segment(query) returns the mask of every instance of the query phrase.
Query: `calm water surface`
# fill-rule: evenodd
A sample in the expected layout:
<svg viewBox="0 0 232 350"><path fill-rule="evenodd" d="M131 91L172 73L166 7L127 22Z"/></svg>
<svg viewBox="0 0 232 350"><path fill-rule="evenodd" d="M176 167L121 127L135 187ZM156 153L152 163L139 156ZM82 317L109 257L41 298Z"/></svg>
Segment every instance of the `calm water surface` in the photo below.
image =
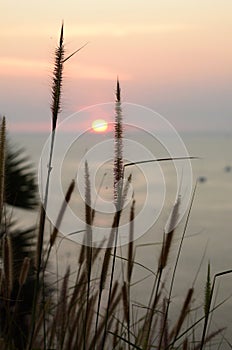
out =
<svg viewBox="0 0 232 350"><path fill-rule="evenodd" d="M196 193L179 264L174 287L171 311L174 316L178 313L178 305L184 298L189 287L191 287L194 280L195 294L194 306L202 308L204 297L204 286L206 278L208 261L210 262L212 274L222 271L232 269L232 172L224 167L232 166L232 136L212 134L186 134L181 135L190 155L199 157L200 159L192 161L193 175L193 185L200 175L203 181L198 183ZM136 240L136 260L155 271L160 249L159 243L162 239L163 230L175 198L177 188L175 171L171 164L163 164L162 169L165 180L166 191L164 205L161 215L153 226L140 238ZM220 278L217 283L215 305L228 298L227 302L215 311L211 323L211 331L226 326L225 338L232 343L231 329L232 323L232 274ZM99 138L91 135L92 139L86 138L71 147L64 162L64 168L61 175L64 188L75 175L80 161ZM160 170L146 166L146 170L134 167L132 172L133 180L132 182L136 200L137 214L141 209L146 198L146 174L151 171L157 171L154 175L154 185L162 186L162 177L160 177ZM38 134L25 135L19 134L10 135L11 142L24 147L37 169L43 145L46 139L46 135ZM141 268L136 267L133 276L135 282L145 277L147 278L132 289L133 299L142 302L147 298L154 278ZM74 242L63 240L58 253L58 260L62 259L62 269L71 263L74 272L80 246ZM113 180L112 169L113 160L108 160L100 170L96 184L96 188L105 172L106 174L100 195L104 200L112 199L111 185ZM182 220L176 232L176 239L171 251L167 272L167 276L171 274L185 220ZM155 156L163 156L164 152L151 140L139 139L139 135L137 140L151 150L155 150ZM72 209L83 219L84 215L84 202L76 196ZM154 200L154 208L159 206L158 204L164 194L157 189ZM149 205L142 220L147 220L153 209ZM34 220L35 214L24 216L24 223ZM99 215L99 225L103 224L106 217ZM222 349L231 348L225 344ZM56 200L56 194L53 192L53 199ZM126 253L125 246L121 253Z"/></svg>

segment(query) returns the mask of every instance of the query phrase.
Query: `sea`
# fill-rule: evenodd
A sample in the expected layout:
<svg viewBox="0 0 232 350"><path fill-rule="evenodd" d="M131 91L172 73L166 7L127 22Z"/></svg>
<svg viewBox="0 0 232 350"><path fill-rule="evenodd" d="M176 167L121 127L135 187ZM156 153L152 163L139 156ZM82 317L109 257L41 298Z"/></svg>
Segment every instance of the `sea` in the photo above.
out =
<svg viewBox="0 0 232 350"><path fill-rule="evenodd" d="M165 281L169 282L184 232L185 234L179 257L170 306L171 317L176 318L189 288L194 287L193 319L197 320L203 314L205 286L209 263L212 282L216 274L226 272L216 278L214 294L212 305L215 309L211 317L209 333L224 327L221 334L211 341L211 348L232 349L232 343L232 153L232 134L219 132L181 132L178 137L183 148L179 149L176 140L171 140L174 135L165 135L157 140L152 134L127 129L124 134L124 140L119 141L119 145L115 146L112 133L105 135L89 133L76 137L74 132L66 132L56 139L50 188L48 205L49 211L48 215L53 223L56 219L66 191L73 178L77 182L73 200L69 202L70 216L64 217L63 232L55 253L56 267L61 275L70 264L74 277L83 236L85 211L86 177L90 180L91 196L91 205L96 210L94 228L96 232L94 239L97 246L106 238L110 231L113 213L115 209L113 189L114 179L114 154L123 155L124 164L130 164L124 168L124 180L133 175L128 187L125 202L125 213L122 218L121 235L118 242L118 253L126 257L129 232L129 218L131 203L135 199L134 244L136 248L135 260L138 264L133 269L132 303L143 305L149 296L155 278L149 270L156 271L164 232L168 232L170 224L170 216L178 197L183 204L179 209L176 228L165 274ZM50 143L49 135L44 133L23 133L9 132L9 138L12 149L23 148L30 161L31 167L36 172L42 198L44 193ZM21 225L25 227L38 222L38 213L34 211L14 210L15 215ZM170 158L183 156L190 159L178 160L174 161ZM169 146L164 145L161 139ZM117 277L121 278L119 271Z"/></svg>

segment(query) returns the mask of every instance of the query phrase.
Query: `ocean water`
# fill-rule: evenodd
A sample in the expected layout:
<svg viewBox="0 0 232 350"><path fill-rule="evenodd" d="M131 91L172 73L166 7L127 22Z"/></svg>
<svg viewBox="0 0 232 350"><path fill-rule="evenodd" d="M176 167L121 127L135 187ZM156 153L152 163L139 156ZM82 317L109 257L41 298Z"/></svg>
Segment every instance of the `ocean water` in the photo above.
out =
<svg viewBox="0 0 232 350"><path fill-rule="evenodd" d="M194 284L195 294L195 317L201 314L204 302L204 291L208 262L210 262L212 276L216 273L232 269L232 167L232 135L212 133L208 134L181 133L181 137L190 155L198 158L191 161L193 178L185 180L194 187L197 182L196 191L177 270L170 309L173 316L178 315L179 305L184 299L189 288ZM131 199L133 194L136 201L136 215L139 219L135 222L136 248L136 261L155 271L159 255L164 229L178 193L186 200L186 189L178 186L184 182L182 177L177 178L175 167L171 161L160 164L155 163L136 165L127 170L125 177L132 173L132 183L128 193L128 199L123 220L122 236L128 232L127 224ZM61 202L56 189L59 183L64 193L72 178L76 178L80 185L70 205L72 211L79 221L76 230L84 229L84 201L83 197L84 181L84 160L88 160L90 173L94 172L92 185L93 191L92 195L94 204L97 209L96 230L99 234L95 237L97 242L106 236L112 221L112 206L113 194L112 190L113 176L113 145L105 136L89 134L72 143L66 152L60 172L56 170L52 178L51 193L51 215L56 215ZM222 327L227 327L222 336L227 340L223 342L223 349L231 348L226 341L232 343L231 329L232 321L232 274L227 274L217 279L215 293L214 306L226 300L221 306L216 309L211 320L210 330L213 331ZM15 134L8 135L13 145L25 147L25 152L29 155L33 166L37 172L43 148L48 135L42 134ZM74 272L80 246L78 242L82 240L80 235L76 240L63 240L56 255L58 262L62 261L60 271L70 264ZM153 277L142 268L136 267L133 276L134 282L144 279L141 283L137 283L132 290L133 300L144 302L149 296L153 281ZM153 155L157 158L168 157L168 153L163 146L147 135L128 133L128 139L133 138L133 142L145 147L145 158ZM185 214L176 229L174 242L168 262L167 277L171 276L180 240L186 220ZM26 226L38 218L36 213L26 214L22 211L18 211L14 213ZM129 154L133 150L133 163L137 160L144 160L144 153L135 144L129 145L130 151L126 161L130 163ZM42 155L42 168L41 172L46 171L46 157ZM59 151L55 156L54 163L60 163L61 157ZM179 174L183 173L184 160L179 163ZM64 228L69 224L70 218L64 218ZM121 247L122 254L126 254L126 247ZM97 231L100 226L105 228L104 232ZM70 139L68 135L63 135L64 139ZM67 228L72 232L73 226ZM44 181L42 176L40 182Z"/></svg>

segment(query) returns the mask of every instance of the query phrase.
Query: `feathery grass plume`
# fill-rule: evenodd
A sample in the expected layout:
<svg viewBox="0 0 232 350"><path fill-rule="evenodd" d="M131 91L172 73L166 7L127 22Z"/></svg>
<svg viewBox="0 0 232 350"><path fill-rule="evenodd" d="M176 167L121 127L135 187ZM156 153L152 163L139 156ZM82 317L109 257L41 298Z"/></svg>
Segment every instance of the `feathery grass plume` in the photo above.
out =
<svg viewBox="0 0 232 350"><path fill-rule="evenodd" d="M49 186L50 180L50 176L52 169L52 162L54 146L58 115L60 111L62 86L63 75L64 57L64 47L63 38L64 26L62 22L60 35L59 44L55 51L55 58L53 74L52 89L52 102L51 106L52 118L52 126L51 141L49 157L48 164L48 171L45 189L45 195L43 204L46 211L48 197ZM45 219L44 216L41 220L43 224L41 228L44 228L44 223Z"/></svg>
<svg viewBox="0 0 232 350"><path fill-rule="evenodd" d="M64 58L64 24L62 23L59 42L58 46L55 51L55 60L53 73L52 90L52 102L51 106L52 118L52 126L51 141L49 157L48 164L48 169L45 190L43 206L41 208L40 217L39 232L39 236L38 240L39 244L38 255L39 256L38 263L38 270L40 270L41 264L42 253L45 222L49 188L51 171L52 171L52 161L54 148L55 138L58 116L61 109L61 98L63 75L63 71L64 63L68 60L85 46L85 45L80 48L74 52L66 58Z"/></svg>
<svg viewBox="0 0 232 350"><path fill-rule="evenodd" d="M35 290L33 304L32 317L31 328L31 332L29 344L29 349L33 348L32 347L32 343L34 334L35 327L36 313L36 308L37 302L41 268L43 251L44 235L45 223L50 181L50 179L52 168L52 161L54 148L55 136L58 115L60 110L60 103L62 83L63 66L64 56L63 31L64 27L62 22L59 44L55 52L55 59L53 76L52 93L52 103L51 107L52 115L52 129L50 150L48 164L47 177L45 187L44 200L41 206L39 224L38 238L37 251L37 262L36 267L37 271L36 275ZM46 347L46 341L45 326L44 329L44 347ZM44 302L45 305L45 299Z"/></svg>
<svg viewBox="0 0 232 350"><path fill-rule="evenodd" d="M130 223L129 236L128 255L127 275L127 277L128 284L130 284L132 274L134 263L133 251L134 249L134 218L135 204L135 200L133 199L130 211Z"/></svg>
<svg viewBox="0 0 232 350"><path fill-rule="evenodd" d="M5 289L6 297L9 298L10 298L11 293L13 284L13 260L12 249L11 240L9 236L10 235L5 235L4 239L3 240L3 263L4 273Z"/></svg>
<svg viewBox="0 0 232 350"><path fill-rule="evenodd" d="M119 200L119 193L121 190L122 183L123 177L123 123L122 119L121 98L121 91L119 81L117 77L116 99L115 104L115 114L114 137L115 148L114 163L114 198L116 206L116 207L120 205Z"/></svg>
<svg viewBox="0 0 232 350"><path fill-rule="evenodd" d="M87 241L86 239L87 249L87 260L88 270L91 266L92 240L92 217L91 198L91 188L89 170L87 161L85 161L85 215L86 231L86 235Z"/></svg>
<svg viewBox="0 0 232 350"><path fill-rule="evenodd" d="M165 266L166 266L170 249L173 239L174 232L179 215L179 209L181 198L179 195L174 205L168 222L166 226L165 233L166 233L164 242L161 253L159 265L162 270Z"/></svg>
<svg viewBox="0 0 232 350"><path fill-rule="evenodd" d="M28 274L29 272L31 259L27 257L25 257L23 261L23 263L20 271L19 280L19 286L22 287L25 283L28 276Z"/></svg>
<svg viewBox="0 0 232 350"><path fill-rule="evenodd" d="M116 257L118 237L118 232L121 215L122 209L123 187L124 168L123 159L123 126L121 106L121 91L119 81L117 77L117 84L116 95L115 108L114 141L115 145L114 164L114 197L116 213L116 221L114 239L114 248L113 255L111 272L109 289L107 306L106 313L106 319L103 338L102 341L102 350L104 349L107 331L108 325L108 319L110 307L111 299L111 295L113 283ZM124 187L127 188L127 186Z"/></svg>
<svg viewBox="0 0 232 350"><path fill-rule="evenodd" d="M179 317L177 322L170 334L170 338L174 338L175 341L177 337L189 311L189 307L191 302L194 290L193 288L190 288L188 291L187 295L181 309Z"/></svg>
<svg viewBox="0 0 232 350"><path fill-rule="evenodd" d="M73 192L75 187L75 180L72 180L70 184L66 193L65 198L60 209L56 222L55 226L52 233L50 237L50 246L52 247L54 244L57 237L58 232L64 215L68 204L69 203Z"/></svg>
<svg viewBox="0 0 232 350"><path fill-rule="evenodd" d="M123 283L127 284L122 287L126 288L124 292L127 297L127 307L126 309L124 305L124 310L126 311L125 315L127 323L127 327L128 333L127 338L128 336L128 344L130 343L130 287L131 279L134 263L134 255L133 257L134 251L134 240L133 242L134 234L134 215L135 205L135 201L133 198L130 210L130 219L129 238L128 251L127 272L127 283L125 282ZM130 345L128 345L128 350L129 348L130 350Z"/></svg>
<svg viewBox="0 0 232 350"><path fill-rule="evenodd" d="M148 349L149 345L150 334L153 320L154 312L160 296L160 290L162 275L163 271L166 266L171 246L175 229L179 214L180 197L179 195L174 205L167 224L165 230L165 235L159 259L158 268L157 274L154 282L148 306L148 310L145 319L142 332L141 333L140 345L142 345L144 349ZM162 334L159 341L162 342Z"/></svg>
<svg viewBox="0 0 232 350"><path fill-rule="evenodd" d="M35 268L37 272L38 276L38 280L39 278L40 271L42 260L43 243L44 233L44 227L45 223L46 213L45 209L42 203L41 202L40 209L40 216L38 228L38 235L36 252L35 261Z"/></svg>
<svg viewBox="0 0 232 350"><path fill-rule="evenodd" d="M63 35L64 26L62 22L60 35L59 44L55 52L55 59L53 75L52 92L52 103L51 107L52 115L52 130L50 151L48 165L48 170L43 207L41 210L40 220L39 235L40 236L39 240L40 244L39 249L38 270L40 270L42 250L43 248L43 240L45 221L47 204L50 179L50 176L52 168L52 161L54 145L57 122L58 115L60 111L61 91L62 87L63 69L64 52Z"/></svg>
<svg viewBox="0 0 232 350"><path fill-rule="evenodd" d="M158 268L157 274L153 285L149 303L147 308L151 309L154 308L157 303L159 293L162 274L167 262L171 246L173 239L174 231L178 217L179 214L178 214L180 202L180 196L178 196L177 200L174 205L172 209L172 211L170 215L165 229L163 243L162 242L162 247L159 259ZM147 344L149 336L150 331L149 327L151 326L151 319L149 322L145 322L145 329L148 329L146 338L146 344ZM147 316L149 320L151 314L149 310Z"/></svg>
<svg viewBox="0 0 232 350"><path fill-rule="evenodd" d="M165 320L169 319L168 318L169 308L171 297L175 279L177 268L178 265L181 252L185 236L189 222L190 216L192 209L196 193L197 186L197 182L196 182L192 195L185 223L179 246L177 253L177 254L171 279L170 285L168 298L166 311L165 312ZM161 345L163 334L164 332L161 333L160 343ZM173 345L175 342L174 340Z"/></svg>
<svg viewBox="0 0 232 350"><path fill-rule="evenodd" d="M50 256L51 250L55 242L60 226L68 204L70 200L75 187L75 182L73 179L70 184L66 193L65 198L60 209L53 231L50 237L50 243L49 248L47 252L47 256L46 256L43 268L43 280L44 278L45 272L48 261ZM37 245L37 253L36 257L37 261L37 269L38 267L38 246L40 245Z"/></svg>
<svg viewBox="0 0 232 350"><path fill-rule="evenodd" d="M127 179L125 185L123 187L122 195L121 204L121 208L123 208L123 206L127 198L128 190L129 192L129 187L131 183L132 178L132 174L130 174Z"/></svg>
<svg viewBox="0 0 232 350"><path fill-rule="evenodd" d="M205 293L204 308L205 316L208 315L210 308L210 304L211 288L211 284L210 267L210 263L208 263L207 278L205 288Z"/></svg>
<svg viewBox="0 0 232 350"><path fill-rule="evenodd" d="M217 278L218 278L225 275L230 274L232 273L232 269L228 270L226 270L215 274L214 276L212 285L210 293L209 304L208 309L209 307L209 312L207 313L206 314L204 318L205 318L202 334L201 342L199 348L201 349L199 350L203 350L205 342L207 329L208 325L208 323L210 312L210 308L213 296L215 285Z"/></svg>
<svg viewBox="0 0 232 350"><path fill-rule="evenodd" d="M54 148L55 138L57 123L58 116L61 109L61 98L63 75L63 71L64 63L68 60L85 46L85 44L66 58L64 58L64 24L62 23L59 42L58 46L55 51L55 60L53 73L52 90L52 102L51 106L52 116L52 127L51 140L50 151L49 155L47 176L45 188L44 200L43 205L41 208L40 217L38 245L39 249L38 250L39 255L38 264L38 276L40 271L43 245L44 229L45 225L46 211L48 199L49 186L50 182L50 177L52 169L52 161Z"/></svg>
<svg viewBox="0 0 232 350"><path fill-rule="evenodd" d="M60 45L56 48L55 55L55 62L53 74L52 96L53 98L51 109L52 111L52 131L55 131L56 129L58 113L60 112L60 108L61 94L63 75L63 71L64 53L64 49L63 36L64 26L62 22L59 44Z"/></svg>
<svg viewBox="0 0 232 350"><path fill-rule="evenodd" d="M85 161L85 210L86 232L86 241L87 245L86 249L87 257L86 261L87 265L87 293L85 323L84 332L84 336L83 349L87 348L86 347L86 342L87 322L89 310L90 294L91 273L92 255L92 219L91 198L91 188L89 170L87 161Z"/></svg>
<svg viewBox="0 0 232 350"><path fill-rule="evenodd" d="M55 52L55 61L53 74L52 91L52 102L51 106L52 116L52 126L51 141L48 164L47 176L45 188L44 198L43 205L41 205L40 217L39 224L37 258L37 270L35 290L34 296L32 317L31 330L30 340L29 345L30 350L32 346L32 342L35 326L35 317L38 292L42 260L43 246L44 238L44 234L46 215L46 211L48 199L50 180L51 173L52 169L52 163L56 131L58 115L60 111L61 107L61 94L62 90L63 70L64 63L68 60L80 50L85 46L85 45L80 48L66 58L64 58L64 26L62 22L59 42L58 46ZM46 344L46 335L44 332L44 347Z"/></svg>
<svg viewBox="0 0 232 350"><path fill-rule="evenodd" d="M6 133L6 124L5 117L3 117L1 122L0 131L0 224L2 220L2 215L4 199L4 194L5 170L5 153Z"/></svg>

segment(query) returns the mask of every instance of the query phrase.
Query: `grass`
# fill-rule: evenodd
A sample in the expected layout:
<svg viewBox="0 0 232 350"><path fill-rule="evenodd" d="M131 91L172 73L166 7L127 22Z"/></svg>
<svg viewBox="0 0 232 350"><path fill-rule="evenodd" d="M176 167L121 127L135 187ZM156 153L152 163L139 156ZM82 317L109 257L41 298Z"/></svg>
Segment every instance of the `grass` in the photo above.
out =
<svg viewBox="0 0 232 350"><path fill-rule="evenodd" d="M69 266L62 277L57 276L54 284L57 288L51 288L47 274L51 253L54 249L59 235L59 229L75 188L75 181L71 180L63 203L57 215L56 225L51 229L49 241L45 243L46 225L46 211L49 195L50 180L59 114L61 107L61 97L64 65L80 48L65 59L64 40L64 28L62 23L59 43L55 53L55 59L52 89L52 102L51 141L44 197L41 204L38 228L35 236L36 240L34 252L30 257L26 256L17 263L17 272L14 268L17 257L12 246L13 238L7 223L6 206L4 201L5 185L5 118L2 118L0 136L0 215L2 228L1 244L0 294L1 298L0 335L1 349L38 349L65 349L101 350L108 349L203 349L214 338L222 333L223 329L207 333L210 316L218 305L212 307L213 295L216 281L219 277L230 274L232 270L223 271L211 277L209 264L206 281L205 300L202 304L202 315L196 320L196 313L193 307L194 285L187 289L183 303L179 307L179 315L174 319L170 315L170 307L174 283L185 236L187 230L196 191L195 187L179 244L175 261L171 261L172 273L168 280L166 271L170 269L170 254L175 236L181 196L177 198L172 210L167 228L163 230L163 241L160 248L160 254L154 272L136 261L136 247L134 241L134 223L136 200L133 195L130 205L129 220L129 242L126 255L121 255L117 248L119 227L124 203L132 177L124 180L126 168L153 161L138 160L137 162L124 164L123 155L123 121L121 103L121 89L117 78L115 109L115 147L112 190L114 194L115 212L106 248L97 248L92 245L92 238L94 227L95 213L91 203L91 187L88 163L85 161L85 233L76 268L72 274ZM140 305L133 300L132 291L142 280L137 283L133 280L133 273L137 266L153 275L153 284L147 304ZM121 270L120 279L116 278L116 268ZM170 158L162 158L155 161L170 161ZM29 283L31 288L26 290Z"/></svg>

